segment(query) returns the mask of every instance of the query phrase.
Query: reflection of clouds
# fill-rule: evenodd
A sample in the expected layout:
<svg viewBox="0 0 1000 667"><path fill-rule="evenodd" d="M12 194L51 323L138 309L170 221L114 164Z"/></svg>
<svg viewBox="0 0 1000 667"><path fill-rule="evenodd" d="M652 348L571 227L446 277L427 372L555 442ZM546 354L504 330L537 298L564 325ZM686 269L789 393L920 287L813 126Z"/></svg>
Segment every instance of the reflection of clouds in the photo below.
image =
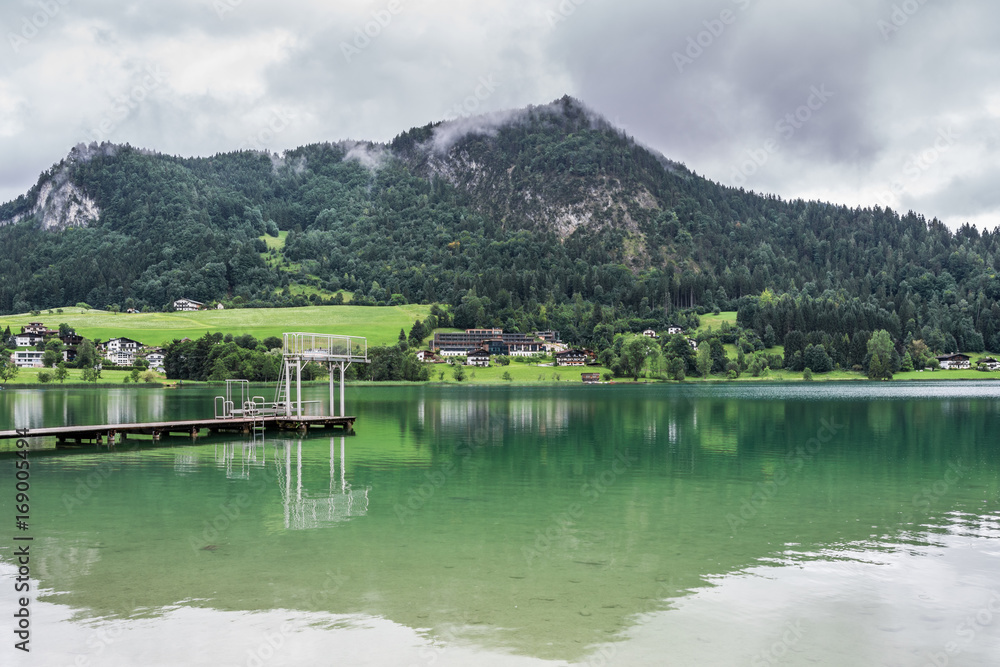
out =
<svg viewBox="0 0 1000 667"><path fill-rule="evenodd" d="M274 461L279 473L278 480L284 506L284 522L287 529L297 530L315 528L346 521L352 518L367 516L370 487L353 490L346 474L346 438L340 437L339 467L337 460L335 438L331 438L330 451L329 484L326 492L314 493L304 487L302 471L302 440L294 448L289 442L283 446L284 452L278 449Z"/></svg>

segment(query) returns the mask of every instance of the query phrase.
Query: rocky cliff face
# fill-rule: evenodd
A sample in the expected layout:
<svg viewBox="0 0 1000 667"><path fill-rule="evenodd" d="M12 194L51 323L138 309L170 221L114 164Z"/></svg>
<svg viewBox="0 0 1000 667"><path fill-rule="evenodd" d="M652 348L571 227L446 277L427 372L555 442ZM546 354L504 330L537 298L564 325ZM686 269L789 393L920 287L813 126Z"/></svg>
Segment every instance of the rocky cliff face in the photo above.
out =
<svg viewBox="0 0 1000 667"><path fill-rule="evenodd" d="M95 146L90 148L81 145L73 149L68 158L55 167L47 177L43 177L27 196L29 201L34 197L34 204L27 210L6 219L0 219L0 226L17 223L29 217L34 217L45 230L57 231L72 227L82 227L98 220L100 216L100 210L96 202L72 181L70 174L73 166L76 162L89 160L95 150L102 150Z"/></svg>

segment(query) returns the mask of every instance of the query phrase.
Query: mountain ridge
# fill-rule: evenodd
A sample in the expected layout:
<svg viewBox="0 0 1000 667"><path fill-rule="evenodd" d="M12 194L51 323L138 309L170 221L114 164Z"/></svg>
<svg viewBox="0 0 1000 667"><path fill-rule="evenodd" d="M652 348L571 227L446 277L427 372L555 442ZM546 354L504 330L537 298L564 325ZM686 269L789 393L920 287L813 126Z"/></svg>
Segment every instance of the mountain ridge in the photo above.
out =
<svg viewBox="0 0 1000 667"><path fill-rule="evenodd" d="M764 293L836 303L848 302L895 327L894 338L922 335L924 327L963 342L976 332L989 342L1000 328L997 234L966 226L954 231L914 213L783 199L716 184L637 142L570 96L549 104L425 125L402 132L389 142L340 141L306 145L277 154L241 150L197 159L108 144L75 147L68 157L43 174L30 191L0 209L0 313L84 303L161 310L181 296L237 306L326 304L337 290L351 290L360 303L450 303L460 323L528 330L554 325L586 332L606 320L619 329L668 323L682 310L751 309ZM288 231L283 248L269 250L262 237Z"/></svg>

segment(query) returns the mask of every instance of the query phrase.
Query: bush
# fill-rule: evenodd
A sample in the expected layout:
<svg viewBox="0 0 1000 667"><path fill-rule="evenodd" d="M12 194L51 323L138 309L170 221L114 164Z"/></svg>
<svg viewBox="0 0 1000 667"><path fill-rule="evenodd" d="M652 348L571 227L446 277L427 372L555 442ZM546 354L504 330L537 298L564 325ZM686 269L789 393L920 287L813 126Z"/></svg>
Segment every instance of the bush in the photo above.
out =
<svg viewBox="0 0 1000 667"><path fill-rule="evenodd" d="M810 368L806 367L803 372L803 380L807 381L811 381L813 380L813 376L812 372Z"/></svg>
<svg viewBox="0 0 1000 667"><path fill-rule="evenodd" d="M38 381L41 383L47 383L51 381L53 377L51 372L47 371L40 371L37 376Z"/></svg>
<svg viewBox="0 0 1000 667"><path fill-rule="evenodd" d="M91 310L94 308L85 302L77 302L75 307L87 310Z"/></svg>

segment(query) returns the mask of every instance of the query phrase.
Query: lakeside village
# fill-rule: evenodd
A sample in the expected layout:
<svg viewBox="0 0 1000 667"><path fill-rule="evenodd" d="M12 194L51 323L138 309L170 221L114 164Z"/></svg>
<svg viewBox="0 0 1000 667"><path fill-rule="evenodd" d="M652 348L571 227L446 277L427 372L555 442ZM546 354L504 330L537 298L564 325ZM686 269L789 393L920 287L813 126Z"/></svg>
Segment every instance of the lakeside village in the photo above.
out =
<svg viewBox="0 0 1000 667"><path fill-rule="evenodd" d="M141 379L150 383L160 379L154 373L164 373L165 352L163 348L144 345L140 342L126 337L119 337L106 341L85 339L63 323L58 329L51 329L41 322L32 322L22 327L21 333L12 334L8 328L4 333L4 343L15 347L10 356L11 365L17 368L53 368L57 375L69 365L86 371L84 379L94 380L99 379L101 369L133 371L132 382ZM39 376L42 382L50 381L53 377ZM148 371L153 372L143 378L142 374Z"/></svg>
<svg viewBox="0 0 1000 667"><path fill-rule="evenodd" d="M84 339L65 323L52 330L41 322L30 322L15 334L8 327L0 341L0 347L14 348L8 358L0 355L0 367L5 383L21 368L52 368L53 372L41 371L38 378L40 382L65 381L68 368L83 369L82 380L93 382L100 378L102 369L130 372L124 382L158 382L162 373L173 379L217 380L205 368L171 369L171 351L182 357L189 356L173 347L198 344L187 338L165 347L149 346L122 335L106 341ZM411 331L410 351L418 365L449 364L456 369L456 378L461 379L458 367L507 366L516 358L534 358L539 366L580 367L611 367L605 354L563 343L558 331L508 332L498 328L473 328L458 332L435 332L426 349L416 349L425 335ZM649 328L633 338L671 348L672 357L681 362L678 372L669 372L671 379L684 379L685 369L703 375L715 372L715 366L733 376L734 370L716 336L700 343L681 327L671 326L661 333ZM207 334L213 343L235 342L237 347L257 348L261 354L281 347L281 340L274 336L259 342L251 336ZM970 355L952 353L928 358L928 362L943 370L968 370L973 367ZM225 370L237 373L226 377L268 379L277 369L263 368L272 364L256 364L253 370L224 363ZM608 382L615 376L639 376L647 353L641 345L631 372L621 373L615 363L614 373L604 372L603 379ZM1000 361L992 357L976 359L976 370L1000 371ZM204 310L204 305L189 299L180 299L173 303L175 311ZM696 369L695 355L707 350L711 342L710 358L701 369ZM581 376L584 383L596 383L602 380L601 372L585 373ZM784 359L776 355L767 362L772 367L782 368ZM402 379L429 379L430 373L422 372ZM826 359L812 365L833 367L825 353ZM754 366L739 355L740 365ZM417 321L414 328L429 334ZM401 330L400 340L404 347L407 339ZM396 348L369 348L376 355L380 349ZM368 377L373 380L394 378Z"/></svg>

